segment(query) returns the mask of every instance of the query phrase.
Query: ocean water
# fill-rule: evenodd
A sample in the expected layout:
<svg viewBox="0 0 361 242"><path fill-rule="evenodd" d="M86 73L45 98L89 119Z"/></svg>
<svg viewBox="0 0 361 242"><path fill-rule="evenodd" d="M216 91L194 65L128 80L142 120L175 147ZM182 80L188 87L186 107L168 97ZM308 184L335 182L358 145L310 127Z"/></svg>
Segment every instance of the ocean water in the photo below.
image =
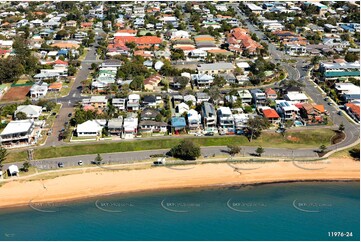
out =
<svg viewBox="0 0 361 242"><path fill-rule="evenodd" d="M11 209L0 209L0 240L158 240L355 240L360 241L360 185L356 182L337 182L315 183L299 183L277 184L224 188L190 190L168 191L127 195L117 195L90 199L85 201L62 203L39 203L35 200L31 201L27 207ZM342 232L335 234L331 237L329 232Z"/></svg>

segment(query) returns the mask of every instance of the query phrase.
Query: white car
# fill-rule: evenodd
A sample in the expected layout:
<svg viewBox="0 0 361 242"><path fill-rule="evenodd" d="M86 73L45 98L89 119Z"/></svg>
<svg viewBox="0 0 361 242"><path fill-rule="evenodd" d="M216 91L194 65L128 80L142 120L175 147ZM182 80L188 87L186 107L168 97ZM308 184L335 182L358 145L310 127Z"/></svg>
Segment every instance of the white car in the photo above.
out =
<svg viewBox="0 0 361 242"><path fill-rule="evenodd" d="M83 165L83 161L81 159L78 163L78 165L82 166Z"/></svg>

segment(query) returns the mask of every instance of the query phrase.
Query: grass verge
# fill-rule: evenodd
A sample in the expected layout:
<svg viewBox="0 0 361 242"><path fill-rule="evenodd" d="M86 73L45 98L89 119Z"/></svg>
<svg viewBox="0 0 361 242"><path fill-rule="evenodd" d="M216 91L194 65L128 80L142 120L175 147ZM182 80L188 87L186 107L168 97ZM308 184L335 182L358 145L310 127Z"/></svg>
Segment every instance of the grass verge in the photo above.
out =
<svg viewBox="0 0 361 242"><path fill-rule="evenodd" d="M164 139L160 139L156 142L153 140L139 140L119 142L114 142L94 144L82 144L54 147L42 147L34 150L34 159L41 159L61 157L81 155L103 153L109 153L146 150L159 149L168 149L178 144L183 139L188 139L201 146L226 146L230 144L244 146L256 146L271 147L295 149L300 148L308 148L319 147L321 144L330 145L332 136L334 135L334 131L327 129L318 129L316 130L292 131L286 133L285 137L275 133L264 133L257 139L250 142L248 140L245 136L230 136L208 137L184 137ZM23 161L27 159L27 155L26 151L14 152L16 151L11 151L6 161L8 163L12 162Z"/></svg>

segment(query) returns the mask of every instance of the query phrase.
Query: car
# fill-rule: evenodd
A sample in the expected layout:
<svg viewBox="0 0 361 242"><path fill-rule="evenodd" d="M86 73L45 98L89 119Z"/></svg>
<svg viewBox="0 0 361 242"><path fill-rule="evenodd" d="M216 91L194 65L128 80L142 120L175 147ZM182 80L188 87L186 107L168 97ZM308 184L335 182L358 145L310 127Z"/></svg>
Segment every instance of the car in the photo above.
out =
<svg viewBox="0 0 361 242"><path fill-rule="evenodd" d="M65 128L63 128L59 131L62 132L66 131L65 130Z"/></svg>
<svg viewBox="0 0 361 242"><path fill-rule="evenodd" d="M340 109L337 113L338 115L342 115L342 111Z"/></svg>
<svg viewBox="0 0 361 242"><path fill-rule="evenodd" d="M68 117L71 117L72 115L72 113L68 113Z"/></svg>
<svg viewBox="0 0 361 242"><path fill-rule="evenodd" d="M53 112L52 115L55 116L56 114L56 112Z"/></svg>
<svg viewBox="0 0 361 242"><path fill-rule="evenodd" d="M64 126L67 126L69 122L68 121L64 123Z"/></svg>
<svg viewBox="0 0 361 242"><path fill-rule="evenodd" d="M63 162L59 162L58 165L59 168L63 168L64 167L64 163Z"/></svg>
<svg viewBox="0 0 361 242"><path fill-rule="evenodd" d="M83 161L81 160L79 160L78 163L78 165L82 166L83 165Z"/></svg>
<svg viewBox="0 0 361 242"><path fill-rule="evenodd" d="M213 132L209 132L204 135L206 136L214 136L214 133Z"/></svg>
<svg viewBox="0 0 361 242"><path fill-rule="evenodd" d="M328 105L332 106L333 105L332 102L328 102Z"/></svg>

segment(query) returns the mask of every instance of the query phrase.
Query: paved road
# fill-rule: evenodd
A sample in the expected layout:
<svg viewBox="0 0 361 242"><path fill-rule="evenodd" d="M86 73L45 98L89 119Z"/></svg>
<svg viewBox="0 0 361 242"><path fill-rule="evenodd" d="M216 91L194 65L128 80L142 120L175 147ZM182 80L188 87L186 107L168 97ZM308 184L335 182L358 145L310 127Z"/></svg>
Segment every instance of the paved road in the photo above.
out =
<svg viewBox="0 0 361 242"><path fill-rule="evenodd" d="M154 150L130 152L121 152L117 153L101 154L104 163L109 164L122 164L131 163L151 158L150 155L161 154L166 154L170 149L162 149L160 150ZM78 166L78 162L81 161L88 166L92 162L97 155L93 154L91 155L84 155L73 157L63 157L46 159L42 160L33 161L30 163L40 169L58 169L58 163L61 162L64 164L64 167L71 167ZM304 157L314 158L318 157L317 153L312 150L314 149L291 149L265 148L265 152L262 156L269 157L273 157L281 159L289 157L293 157L297 158ZM202 157L211 157L214 155L228 155L227 148L226 146L218 146L216 147L202 147L201 150ZM253 156L257 147L248 147L243 147L240 155L248 157ZM3 170L6 170L10 164L4 164ZM17 163L12 163L22 167L22 161ZM155 160L157 158L152 158Z"/></svg>

